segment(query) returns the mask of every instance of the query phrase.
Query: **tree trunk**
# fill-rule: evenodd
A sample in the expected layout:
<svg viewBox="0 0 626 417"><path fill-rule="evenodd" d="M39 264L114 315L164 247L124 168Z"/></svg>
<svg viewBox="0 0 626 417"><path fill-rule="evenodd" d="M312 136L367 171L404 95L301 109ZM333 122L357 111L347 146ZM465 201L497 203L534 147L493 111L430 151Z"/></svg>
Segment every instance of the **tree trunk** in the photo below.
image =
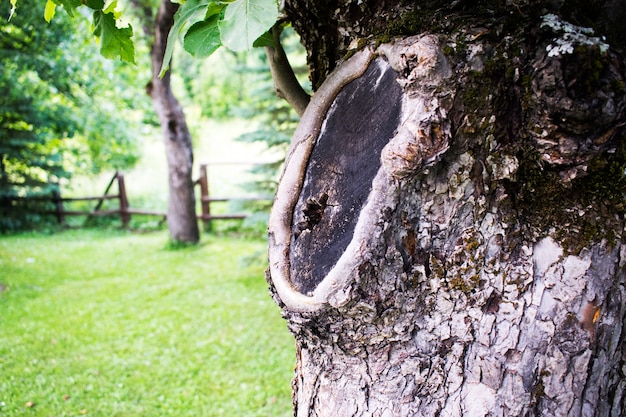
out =
<svg viewBox="0 0 626 417"><path fill-rule="evenodd" d="M430 1L410 14L397 17L406 4L380 2L339 2L330 7L337 30L317 37L337 40L317 76L320 84L295 133L270 220L270 286L297 341L297 363L294 381L294 411L296 416L626 416L626 245L624 241L626 86L625 62L606 40L558 16L576 17L581 11L544 7L537 16L521 2L513 8L463 8L464 1L428 11ZM392 15L404 29L425 11L438 18L412 25L418 35L400 37L388 43L372 38L378 24L365 25L366 7L377 9L376 21L387 22ZM286 8L298 30L320 30L314 21L298 21L304 0L287 2ZM336 61L348 51L350 35L365 38L347 59ZM307 41L316 37L308 32L302 37L311 58L317 53Z"/></svg>
<svg viewBox="0 0 626 417"><path fill-rule="evenodd" d="M189 243L197 243L199 239L199 230L196 216L194 186L192 176L193 154L191 137L182 108L172 92L170 81L171 71L166 72L162 78L158 76L162 65L169 31L173 24L173 17L179 5L172 3L168 0L163 0L158 11L155 24L154 43L151 51L152 79L148 87L148 91L151 97L162 127L168 166L169 194L167 220L170 236L173 241Z"/></svg>

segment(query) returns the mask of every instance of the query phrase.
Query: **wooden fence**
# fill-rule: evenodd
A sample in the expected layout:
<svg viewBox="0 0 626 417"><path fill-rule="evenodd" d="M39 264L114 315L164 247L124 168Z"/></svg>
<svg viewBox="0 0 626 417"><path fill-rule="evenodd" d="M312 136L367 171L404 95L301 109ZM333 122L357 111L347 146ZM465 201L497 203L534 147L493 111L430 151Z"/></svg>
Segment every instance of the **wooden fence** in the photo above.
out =
<svg viewBox="0 0 626 417"><path fill-rule="evenodd" d="M127 195L124 175L118 171L112 177L103 194L99 196L66 198L62 197L59 191L55 190L52 197L55 207L54 213L60 225L65 223L65 216L94 216L119 215L124 228L128 227L132 215L145 215L162 217L162 221L166 220L167 212L139 209L130 207L129 200ZM250 213L239 213L213 214L211 210L211 203L218 202L225 202L237 200L244 201L271 201L274 197L266 195L255 195L223 197L209 195L208 164L201 164L200 169L200 174L198 179L194 181L194 185L200 187L200 199L201 213L196 217L203 222L207 228L212 220L229 219L245 219ZM93 209L88 211L67 210L63 204L78 201L98 201ZM103 210L102 205L107 200L118 200L118 208ZM109 194L114 183L117 183L117 194ZM233 164L254 164L246 162L244 163L221 163L218 165Z"/></svg>

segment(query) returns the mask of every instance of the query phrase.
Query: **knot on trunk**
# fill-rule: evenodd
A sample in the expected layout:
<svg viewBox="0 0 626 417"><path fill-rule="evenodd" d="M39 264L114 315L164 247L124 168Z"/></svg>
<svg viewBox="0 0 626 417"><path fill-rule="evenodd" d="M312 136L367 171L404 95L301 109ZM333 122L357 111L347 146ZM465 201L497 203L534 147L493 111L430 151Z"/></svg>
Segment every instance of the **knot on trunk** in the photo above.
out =
<svg viewBox="0 0 626 417"><path fill-rule="evenodd" d="M412 175L425 165L433 162L449 148L449 144L451 137L450 124L444 115L445 113L434 99L431 106L419 105L415 103L409 104L409 108L424 110L429 107L434 111L415 111L398 129L398 133L383 150L381 158L385 170L395 178L401 179ZM409 102L417 101L414 99Z"/></svg>
<svg viewBox="0 0 626 417"><path fill-rule="evenodd" d="M436 36L422 35L380 46L376 52L365 50L346 61L328 78L307 109L294 138L294 145L289 155L270 221L270 266L271 276L279 297L290 309L298 311L318 310L325 305L342 306L350 301L352 284L360 269L359 261L371 251L372 236L379 235L385 226L377 220L384 211L393 211L398 179L407 179L415 176L426 165L435 161L448 150L452 134L448 114L454 93L450 79L452 71Z"/></svg>

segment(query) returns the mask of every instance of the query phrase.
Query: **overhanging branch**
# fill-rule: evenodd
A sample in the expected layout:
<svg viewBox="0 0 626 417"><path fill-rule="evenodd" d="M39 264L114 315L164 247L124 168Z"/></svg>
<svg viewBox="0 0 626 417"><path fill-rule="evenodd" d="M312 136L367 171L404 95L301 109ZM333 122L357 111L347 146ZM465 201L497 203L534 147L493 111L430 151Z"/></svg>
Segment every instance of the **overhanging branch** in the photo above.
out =
<svg viewBox="0 0 626 417"><path fill-rule="evenodd" d="M279 97L284 99L292 106L299 116L302 116L310 100L310 97L298 82L284 50L280 42L280 36L282 31L282 27L280 21L272 27L271 31L275 47L265 47L276 92Z"/></svg>

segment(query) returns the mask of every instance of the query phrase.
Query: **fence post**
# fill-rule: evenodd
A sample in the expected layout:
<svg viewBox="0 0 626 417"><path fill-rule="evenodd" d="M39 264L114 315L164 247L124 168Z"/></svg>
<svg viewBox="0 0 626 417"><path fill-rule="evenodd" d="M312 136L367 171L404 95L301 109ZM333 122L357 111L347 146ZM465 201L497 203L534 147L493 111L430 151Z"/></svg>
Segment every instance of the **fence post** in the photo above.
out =
<svg viewBox="0 0 626 417"><path fill-rule="evenodd" d="M59 188L58 189L58 185L52 192L52 196L54 204L55 204L57 220L59 224L64 224L65 219L64 216L63 200L62 200Z"/></svg>
<svg viewBox="0 0 626 417"><path fill-rule="evenodd" d="M118 187L119 193L119 197L120 215L123 229L127 227L130 220L130 214L128 211L129 205L126 193L125 186L124 175L120 173L117 173Z"/></svg>
<svg viewBox="0 0 626 417"><path fill-rule="evenodd" d="M199 180L201 195L201 202L202 220L204 228L207 232L211 230L210 211L209 191L207 167L207 164L200 164L200 176Z"/></svg>

